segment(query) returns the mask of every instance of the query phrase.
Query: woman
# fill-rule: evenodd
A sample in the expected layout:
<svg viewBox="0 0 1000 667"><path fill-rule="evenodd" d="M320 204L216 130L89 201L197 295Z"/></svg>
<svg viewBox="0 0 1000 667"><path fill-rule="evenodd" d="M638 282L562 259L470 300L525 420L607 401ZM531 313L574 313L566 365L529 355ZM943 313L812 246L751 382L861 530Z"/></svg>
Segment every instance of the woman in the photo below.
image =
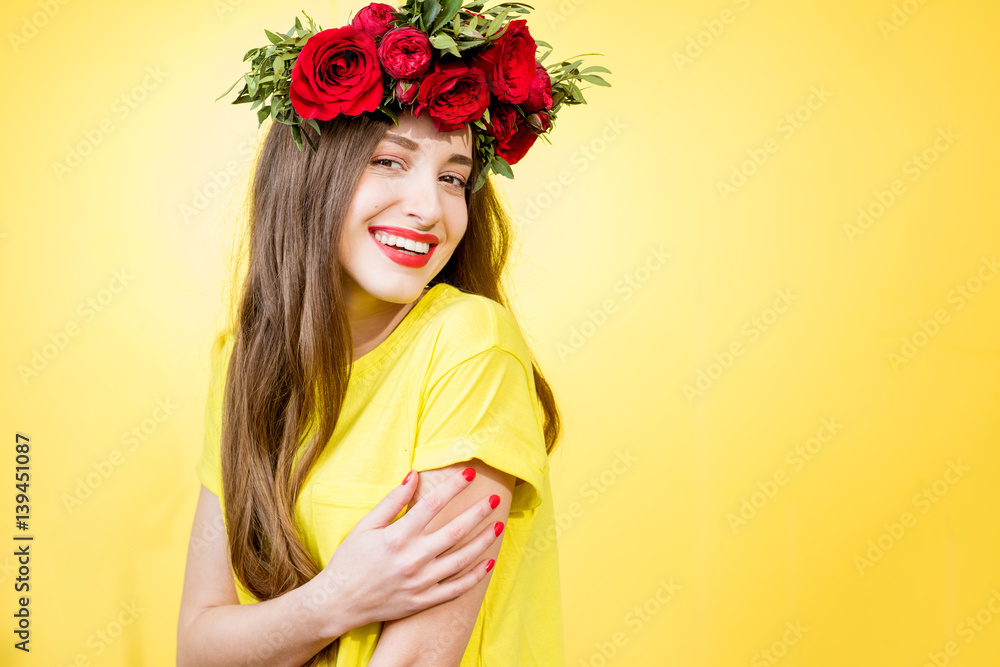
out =
<svg viewBox="0 0 1000 667"><path fill-rule="evenodd" d="M216 342L206 418L206 438L197 471L203 484L194 520L178 626L178 664L361 665L563 665L556 529L548 477L548 457L560 434L559 413L502 291L511 224L490 179L480 177L506 149L500 135L485 156L473 116L449 125L441 117L461 106L444 95L424 107L399 104L392 120L365 109L308 122L271 124L257 160L250 199L250 257L234 323ZM353 30L314 34L354 40L369 50L387 42L388 11L373 4L357 15ZM316 99L294 88L309 77L292 69L290 99ZM294 105L299 121L308 117L309 104ZM487 77L462 70L461 76L487 84ZM307 61L308 41L294 67ZM313 150L301 151L303 135Z"/></svg>

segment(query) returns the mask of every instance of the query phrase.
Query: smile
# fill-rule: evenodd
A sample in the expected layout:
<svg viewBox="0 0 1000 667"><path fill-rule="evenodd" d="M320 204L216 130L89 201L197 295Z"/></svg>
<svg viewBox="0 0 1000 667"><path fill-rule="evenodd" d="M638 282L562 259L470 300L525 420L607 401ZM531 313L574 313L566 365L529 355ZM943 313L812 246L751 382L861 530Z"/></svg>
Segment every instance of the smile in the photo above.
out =
<svg viewBox="0 0 1000 667"><path fill-rule="evenodd" d="M412 268L421 268L427 264L437 245L425 242L416 241L380 231L371 231L370 236L382 252L390 259L400 265Z"/></svg>
<svg viewBox="0 0 1000 667"><path fill-rule="evenodd" d="M394 247L419 255L423 255L427 254L430 248L430 243L424 243L377 231L372 232L378 242L390 247Z"/></svg>

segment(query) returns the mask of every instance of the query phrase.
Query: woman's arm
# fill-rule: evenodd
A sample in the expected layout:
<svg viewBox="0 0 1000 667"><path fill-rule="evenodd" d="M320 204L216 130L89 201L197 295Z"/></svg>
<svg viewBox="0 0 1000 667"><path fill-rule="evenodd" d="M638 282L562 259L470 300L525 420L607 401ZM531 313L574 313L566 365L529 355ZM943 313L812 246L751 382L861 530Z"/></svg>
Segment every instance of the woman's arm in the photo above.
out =
<svg viewBox="0 0 1000 667"><path fill-rule="evenodd" d="M315 579L276 598L252 604L239 605L228 554L226 534L218 497L203 486L199 498L190 541L178 624L177 645L177 665L301 665L332 641L354 626L350 620L331 614L329 600L322 607L310 603L311 597L321 583ZM330 599L325 594L318 599Z"/></svg>
<svg viewBox="0 0 1000 667"><path fill-rule="evenodd" d="M369 667L458 667L466 649L491 577L487 576L460 596L404 618L384 622L382 631ZM436 530L486 496L497 494L501 501L491 514L459 541L454 549L458 549L476 536L488 525L492 525L499 521L506 525L516 477L488 465L477 458L442 468L422 471L413 504L426 495L436 486L467 466L476 469L476 476L466 489L451 500L428 525L426 532ZM460 576L474 567L485 558L498 558L503 536L502 532L500 537L476 560L454 576Z"/></svg>

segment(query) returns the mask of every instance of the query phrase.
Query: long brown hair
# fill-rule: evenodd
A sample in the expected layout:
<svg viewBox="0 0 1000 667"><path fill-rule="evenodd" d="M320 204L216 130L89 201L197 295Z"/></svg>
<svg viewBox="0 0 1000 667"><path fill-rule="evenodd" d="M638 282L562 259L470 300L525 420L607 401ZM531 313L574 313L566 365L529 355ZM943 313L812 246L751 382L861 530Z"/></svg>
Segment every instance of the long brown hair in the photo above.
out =
<svg viewBox="0 0 1000 667"><path fill-rule="evenodd" d="M309 581L322 569L309 555L294 521L295 502L310 469L333 434L347 391L353 348L338 257L342 226L356 187L375 150L392 121L364 114L321 121L320 135L305 127L317 143L317 152L296 147L288 125L273 122L259 149L246 201L249 252L231 324L235 339L225 384L221 444L221 465L229 550L235 576L258 601L272 599ZM467 191L468 229L448 262L434 280L489 298L510 309L503 285L512 237L511 217L489 178L478 192ZM550 388L531 355L536 391L545 416L544 435L547 452L551 454L561 433L560 416ZM336 640L307 664L314 665L335 648ZM482 166L477 159L469 182L473 184ZM293 468L294 456L304 442L301 459ZM215 341L217 349L226 335L224 331Z"/></svg>

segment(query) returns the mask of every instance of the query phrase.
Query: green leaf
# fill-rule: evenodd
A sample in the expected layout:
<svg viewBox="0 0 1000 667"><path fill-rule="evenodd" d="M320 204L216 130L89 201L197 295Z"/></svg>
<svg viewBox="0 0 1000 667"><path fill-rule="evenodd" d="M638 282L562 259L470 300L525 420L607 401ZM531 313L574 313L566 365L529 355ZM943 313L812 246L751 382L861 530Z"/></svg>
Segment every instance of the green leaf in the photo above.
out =
<svg viewBox="0 0 1000 667"><path fill-rule="evenodd" d="M440 33L430 37L429 40L432 45L437 48L442 50L451 47L455 47L456 43L452 37L445 33Z"/></svg>
<svg viewBox="0 0 1000 667"><path fill-rule="evenodd" d="M442 7L438 0L424 0L422 7L421 17L425 32L432 32L427 28L432 25L437 17L442 11Z"/></svg>
<svg viewBox="0 0 1000 667"><path fill-rule="evenodd" d="M473 24L467 24L462 26L458 31L457 34L461 36L468 36L474 38L482 38L485 36L483 34L474 28Z"/></svg>
<svg viewBox="0 0 1000 667"><path fill-rule="evenodd" d="M495 156L491 164L491 166L494 170L512 180L514 176L510 165L503 157Z"/></svg>
<svg viewBox="0 0 1000 667"><path fill-rule="evenodd" d="M579 54L576 56L572 56L575 58L579 58L585 56L597 55L598 56L602 56L605 54L595 53L587 53L583 54Z"/></svg>
<svg viewBox="0 0 1000 667"><path fill-rule="evenodd" d="M488 41L484 39L474 39L472 40L464 40L458 43L457 47L460 51L465 50L479 46Z"/></svg>
<svg viewBox="0 0 1000 667"><path fill-rule="evenodd" d="M445 0L445 3L438 16L433 20L433 24L428 32L432 34L438 30L454 17L456 17L461 6L462 0Z"/></svg>
<svg viewBox="0 0 1000 667"><path fill-rule="evenodd" d="M590 66L580 71L581 74L592 72L600 72L611 73L610 69L600 66Z"/></svg>
<svg viewBox="0 0 1000 667"><path fill-rule="evenodd" d="M269 107L263 107L257 111L257 115L259 123L262 123L264 119L269 116Z"/></svg>
<svg viewBox="0 0 1000 667"><path fill-rule="evenodd" d="M476 182L473 187L473 193L479 190L485 182L488 174L489 169L481 169L478 175Z"/></svg>
<svg viewBox="0 0 1000 667"><path fill-rule="evenodd" d="M571 71L577 67L583 62L581 58L570 63L565 63L567 62L560 63L561 67L557 71L563 72L567 71Z"/></svg>
<svg viewBox="0 0 1000 667"><path fill-rule="evenodd" d="M266 29L265 28L265 33L267 37L272 44L280 44L284 39L283 37L276 34Z"/></svg>
<svg viewBox="0 0 1000 667"><path fill-rule="evenodd" d="M221 95L214 101L217 101L229 94L234 87L244 79L241 78L236 81Z"/></svg>
<svg viewBox="0 0 1000 667"><path fill-rule="evenodd" d="M303 121L309 125L313 129L314 129L317 134L321 133L321 129L317 120L313 118L308 118Z"/></svg>
<svg viewBox="0 0 1000 667"><path fill-rule="evenodd" d="M456 43L450 36L445 33L439 33L429 38L430 43L436 48L452 53L457 56L461 57L456 47L457 47Z"/></svg>
<svg viewBox="0 0 1000 667"><path fill-rule="evenodd" d="M578 77L582 80L601 86L609 87L612 85L606 81L602 78L596 75L583 74Z"/></svg>
<svg viewBox="0 0 1000 667"><path fill-rule="evenodd" d="M300 151L304 148L303 147L301 136L301 131L298 125L291 125L291 133L296 144Z"/></svg>
<svg viewBox="0 0 1000 667"><path fill-rule="evenodd" d="M503 22L509 12L509 8L504 8L491 22L488 27L483 33L489 38L493 38L497 36L493 34L498 28Z"/></svg>
<svg viewBox="0 0 1000 667"><path fill-rule="evenodd" d="M313 152L314 153L318 153L317 144L309 134L305 135L308 141L310 148Z"/></svg>
<svg viewBox="0 0 1000 667"><path fill-rule="evenodd" d="M322 31L322 27L318 24L307 14L302 9L301 12L309 20L310 32Z"/></svg>
<svg viewBox="0 0 1000 667"><path fill-rule="evenodd" d="M394 124L398 124L397 116L392 110L387 107L383 106L379 106L376 111L380 111L389 117L394 123Z"/></svg>

